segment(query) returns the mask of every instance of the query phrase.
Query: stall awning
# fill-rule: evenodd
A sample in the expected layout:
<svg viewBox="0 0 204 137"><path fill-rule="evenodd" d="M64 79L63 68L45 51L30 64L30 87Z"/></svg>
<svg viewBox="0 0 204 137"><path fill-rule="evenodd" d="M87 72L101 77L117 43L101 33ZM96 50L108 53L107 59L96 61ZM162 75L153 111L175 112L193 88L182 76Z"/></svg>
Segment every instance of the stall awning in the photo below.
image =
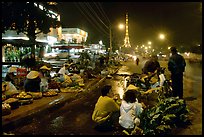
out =
<svg viewBox="0 0 204 137"><path fill-rule="evenodd" d="M71 48L78 49L84 49L84 46L54 46L50 47L53 48L66 49L73 49Z"/></svg>
<svg viewBox="0 0 204 137"><path fill-rule="evenodd" d="M2 39L2 44L11 44L18 47L30 47L31 45L30 41L29 40L19 39ZM36 46L44 46L48 44L49 43L43 42L39 42L37 41L35 42Z"/></svg>

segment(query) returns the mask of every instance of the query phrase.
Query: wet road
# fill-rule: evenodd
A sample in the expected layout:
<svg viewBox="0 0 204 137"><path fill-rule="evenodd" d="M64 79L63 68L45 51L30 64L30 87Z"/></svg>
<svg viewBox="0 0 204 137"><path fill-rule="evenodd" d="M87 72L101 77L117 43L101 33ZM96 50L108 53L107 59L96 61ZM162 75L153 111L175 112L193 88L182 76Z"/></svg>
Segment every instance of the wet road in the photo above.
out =
<svg viewBox="0 0 204 137"><path fill-rule="evenodd" d="M94 91L88 96L78 100L73 101L73 102L65 104L65 106L47 114L42 114L34 119L28 124L22 127L19 127L10 132L14 133L16 135L113 135L115 132L99 132L94 129L94 124L91 118L95 103L100 95L99 89ZM193 135L202 134L202 92L202 67L195 64L187 64L186 71L184 75L184 98L187 97L196 96L197 98L193 100L190 100L186 103L191 104L190 109L193 113L194 119L194 124L189 129L185 130L179 130L175 132L175 135L181 135L179 134L186 135ZM113 89L115 93L119 93L121 97L125 86L125 81L124 77L120 76L115 77L107 80L104 82L113 85ZM130 74L134 72L141 73L141 66L143 65L143 61L140 62L140 67L136 66L134 62L126 62L122 68L118 72L118 74L128 73ZM160 62L161 66L165 66L167 62ZM191 103L194 102L194 105Z"/></svg>

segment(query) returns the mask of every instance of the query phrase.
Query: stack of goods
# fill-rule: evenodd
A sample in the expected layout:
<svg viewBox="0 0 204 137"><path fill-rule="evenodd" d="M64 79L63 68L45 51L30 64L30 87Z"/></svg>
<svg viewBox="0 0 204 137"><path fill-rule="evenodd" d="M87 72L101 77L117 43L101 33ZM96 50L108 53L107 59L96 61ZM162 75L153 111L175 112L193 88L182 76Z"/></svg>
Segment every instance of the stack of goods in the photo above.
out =
<svg viewBox="0 0 204 137"><path fill-rule="evenodd" d="M26 92L31 95L32 95L33 99L40 99L44 96L42 96L42 92Z"/></svg>
<svg viewBox="0 0 204 137"><path fill-rule="evenodd" d="M2 113L3 117L5 115L11 114L11 106L7 103L2 103Z"/></svg>
<svg viewBox="0 0 204 137"><path fill-rule="evenodd" d="M33 99L32 95L29 94L24 91L23 91L19 93L19 95L15 96L20 100L18 101L22 104L20 105L29 104L33 103Z"/></svg>
<svg viewBox="0 0 204 137"><path fill-rule="evenodd" d="M48 91L47 92L44 92L42 94L45 97L52 97L52 96L55 96L59 94L57 93L58 91L56 91L56 89L48 89ZM58 90L58 89L57 90Z"/></svg>
<svg viewBox="0 0 204 137"><path fill-rule="evenodd" d="M69 80L67 81L71 81L70 82L68 86L61 86L60 91L61 92L65 93L76 92L80 92L84 90L85 89L81 88L85 86L84 81L83 77L82 79L80 75L76 74L75 74L67 79Z"/></svg>
<svg viewBox="0 0 204 137"><path fill-rule="evenodd" d="M62 88L59 90L63 93L65 93L78 92L76 93L84 91L84 89L78 86L75 86L71 87Z"/></svg>
<svg viewBox="0 0 204 137"><path fill-rule="evenodd" d="M80 75L76 74L75 73L72 77L71 75L71 79L75 84L76 82L76 85L82 86L86 86L84 84L84 80Z"/></svg>
<svg viewBox="0 0 204 137"><path fill-rule="evenodd" d="M64 77L64 81L62 83L61 81L60 87L66 88L66 87L70 86L73 82L69 76L65 75L62 77Z"/></svg>
<svg viewBox="0 0 204 137"><path fill-rule="evenodd" d="M51 80L48 85L48 89L56 89L60 89L60 83L56 82L58 81L52 80ZM60 90L58 90L58 91L59 91Z"/></svg>
<svg viewBox="0 0 204 137"><path fill-rule="evenodd" d="M14 95L19 93L19 92L16 88L11 82L5 81L3 82L2 83L2 92L5 96L6 94L6 97L12 97Z"/></svg>
<svg viewBox="0 0 204 137"><path fill-rule="evenodd" d="M13 109L19 108L19 104L20 105L18 101L18 99L14 98L10 98L6 99L3 103L6 103L10 105L12 110Z"/></svg>

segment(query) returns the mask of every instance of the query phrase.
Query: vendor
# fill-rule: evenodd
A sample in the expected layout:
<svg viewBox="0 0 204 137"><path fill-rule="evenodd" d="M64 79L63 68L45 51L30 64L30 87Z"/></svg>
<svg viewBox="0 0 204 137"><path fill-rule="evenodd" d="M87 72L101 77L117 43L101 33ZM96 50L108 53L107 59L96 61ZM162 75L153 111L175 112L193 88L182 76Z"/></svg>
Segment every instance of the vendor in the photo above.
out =
<svg viewBox="0 0 204 137"><path fill-rule="evenodd" d="M26 92L31 91L32 92L36 92L40 91L40 84L41 80L39 74L39 72L37 71L31 71L27 74L26 79L24 83L24 88Z"/></svg>
<svg viewBox="0 0 204 137"><path fill-rule="evenodd" d="M78 66L77 62L75 65L75 63L71 63L69 66L68 71L71 73L75 73L79 74L80 73L80 69L79 71L77 64Z"/></svg>
<svg viewBox="0 0 204 137"><path fill-rule="evenodd" d="M5 81L9 81L13 84L15 85L15 84L14 80L16 76L15 76L14 72L16 72L16 67L12 67L12 65L8 70L7 75L6 73Z"/></svg>
<svg viewBox="0 0 204 137"><path fill-rule="evenodd" d="M69 73L68 69L70 65L70 64L65 63L61 69L60 69L58 73L63 75L67 74L65 75L69 75Z"/></svg>
<svg viewBox="0 0 204 137"><path fill-rule="evenodd" d="M43 78L46 78L49 82L51 79L51 77L50 72L51 68L49 68L45 65L41 67L40 70L40 74L41 74Z"/></svg>

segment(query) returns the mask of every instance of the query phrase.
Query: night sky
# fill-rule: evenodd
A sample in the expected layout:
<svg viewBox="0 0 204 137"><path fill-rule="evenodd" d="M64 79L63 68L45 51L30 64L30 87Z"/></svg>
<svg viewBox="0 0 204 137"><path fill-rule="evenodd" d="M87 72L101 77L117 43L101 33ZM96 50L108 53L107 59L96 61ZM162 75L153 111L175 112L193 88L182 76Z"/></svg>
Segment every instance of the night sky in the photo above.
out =
<svg viewBox="0 0 204 137"><path fill-rule="evenodd" d="M182 46L186 47L202 43L202 6L201 2L145 2L99 2L79 2L58 2L58 10L61 15L61 19L63 27L68 27L81 28L89 33L88 40L92 43L96 43L100 40L104 41L104 43L109 42L109 30L108 28L111 22L112 27L113 39L118 41L119 43L123 43L125 34L125 30L121 30L117 27L119 23L125 24L125 14L127 10L129 17L129 36L131 45L134 46L140 44L145 44L149 39L154 45L151 46L155 46L161 43L161 40L159 40L158 35L161 32L165 34L167 39L169 43L173 43L178 46Z"/></svg>

